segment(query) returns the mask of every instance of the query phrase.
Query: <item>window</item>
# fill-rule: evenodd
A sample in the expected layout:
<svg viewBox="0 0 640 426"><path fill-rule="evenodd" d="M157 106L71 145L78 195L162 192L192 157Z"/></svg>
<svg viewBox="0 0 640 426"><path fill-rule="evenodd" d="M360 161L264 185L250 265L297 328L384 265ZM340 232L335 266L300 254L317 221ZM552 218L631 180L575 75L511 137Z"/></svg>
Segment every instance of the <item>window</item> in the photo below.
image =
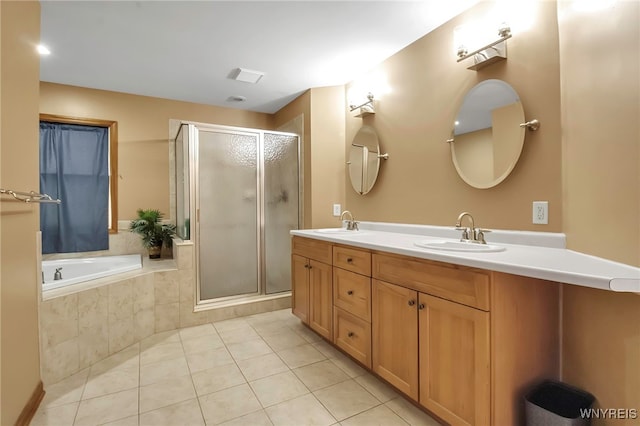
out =
<svg viewBox="0 0 640 426"><path fill-rule="evenodd" d="M117 122L105 120L88 119L40 114L40 167L42 191L58 196L66 193L67 205L61 205L59 210L41 210L41 227L43 231L43 252L93 251L108 248L108 233L117 233ZM76 241L62 242L70 234L84 234L101 234L100 248L88 248L86 243L76 245ZM54 248L51 243L45 245L46 235L56 234L55 247L66 247L62 249ZM60 196L64 204L65 197ZM92 213L90 207L96 207Z"/></svg>

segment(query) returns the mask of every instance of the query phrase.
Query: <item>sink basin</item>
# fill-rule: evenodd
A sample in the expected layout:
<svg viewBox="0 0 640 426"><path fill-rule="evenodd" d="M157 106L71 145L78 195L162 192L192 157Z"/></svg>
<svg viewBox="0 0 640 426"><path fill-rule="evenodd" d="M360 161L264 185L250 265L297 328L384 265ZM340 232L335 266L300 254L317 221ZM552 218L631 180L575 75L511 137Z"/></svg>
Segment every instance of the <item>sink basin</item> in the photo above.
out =
<svg viewBox="0 0 640 426"><path fill-rule="evenodd" d="M413 243L415 245L422 248L446 251L471 252L497 252L504 251L505 247L489 244L481 244L461 241L441 240L424 240Z"/></svg>
<svg viewBox="0 0 640 426"><path fill-rule="evenodd" d="M327 234L356 234L360 232L361 231L353 230L348 230L345 228L325 228L323 229L318 229L314 230L315 232Z"/></svg>

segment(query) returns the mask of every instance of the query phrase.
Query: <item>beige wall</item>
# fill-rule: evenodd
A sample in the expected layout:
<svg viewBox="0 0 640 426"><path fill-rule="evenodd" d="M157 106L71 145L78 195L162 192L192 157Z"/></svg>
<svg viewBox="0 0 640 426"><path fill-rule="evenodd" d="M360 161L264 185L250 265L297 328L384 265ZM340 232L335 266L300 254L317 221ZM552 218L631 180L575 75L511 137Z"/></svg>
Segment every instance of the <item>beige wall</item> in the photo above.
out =
<svg viewBox="0 0 640 426"><path fill-rule="evenodd" d="M0 204L1 252L1 317L0 321L1 373L0 425L13 425L39 383L38 315L37 311L38 287L36 245L36 233L39 229L39 205L9 202L4 195ZM38 168L38 100L39 58L35 50L40 34L40 6L38 2L4 2L0 3L1 34L0 111L0 128L1 188L23 191L39 190Z"/></svg>
<svg viewBox="0 0 640 426"><path fill-rule="evenodd" d="M275 114L273 120L274 127L278 128L300 114L304 116L303 156L304 160L304 228L340 227L339 218L332 217L332 204L339 203L345 205L345 154L344 150L345 136L344 112L345 108L344 88L340 86L315 88L309 90Z"/></svg>
<svg viewBox="0 0 640 426"><path fill-rule="evenodd" d="M410 45L384 62L371 72L385 74L391 92L378 95L375 87L371 89L378 98L375 115L362 119L346 116L346 146L362 124L371 124L378 132L383 152L388 152L391 158L382 164L379 180L369 194L360 197L345 181L347 206L359 219L453 226L458 213L469 210L480 226L491 228L562 231L562 209L559 80L557 27L555 2L539 2L533 15L534 23L526 32L517 33L507 42L509 59L476 72L465 69L472 60L457 64L453 46L453 34L455 26L481 19L494 7L495 2L483 2ZM499 78L510 84L521 97L527 119L538 118L543 125L538 132L527 133L523 153L514 171L502 184L490 189L476 189L466 185L456 173L446 141L450 136L457 110L466 92L478 82L490 78ZM531 225L531 207L534 200L549 200L549 225Z"/></svg>
<svg viewBox="0 0 640 426"><path fill-rule="evenodd" d="M564 228L569 248L640 267L640 78L640 3L636 1L616 1L607 9L588 12L574 10L570 2L558 2L560 50L564 197ZM640 408L640 297L565 285L563 295L563 376L565 380L592 392L597 397L597 408ZM599 420L592 424L632 425L639 420Z"/></svg>
<svg viewBox="0 0 640 426"><path fill-rule="evenodd" d="M170 213L169 190L169 120L174 119L253 128L271 129L271 115L234 109L127 94L43 82L40 86L40 112L42 113L111 120L118 121L118 166L119 170L118 199L118 220L134 219L137 208L159 208L168 218Z"/></svg>
<svg viewBox="0 0 640 426"><path fill-rule="evenodd" d="M340 225L339 217L332 216L332 204L338 203L342 205L344 211L346 162L345 151L345 122L344 118L345 104L344 86L336 87L315 88L311 90L311 115L312 125L311 129L312 147L311 167L312 221L313 228L335 227Z"/></svg>

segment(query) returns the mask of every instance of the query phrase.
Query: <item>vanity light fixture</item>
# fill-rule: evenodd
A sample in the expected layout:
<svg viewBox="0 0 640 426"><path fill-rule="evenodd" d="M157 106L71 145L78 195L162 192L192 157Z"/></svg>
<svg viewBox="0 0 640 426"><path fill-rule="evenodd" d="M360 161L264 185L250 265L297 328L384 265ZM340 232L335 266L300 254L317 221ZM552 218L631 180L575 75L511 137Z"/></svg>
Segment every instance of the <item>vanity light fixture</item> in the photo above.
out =
<svg viewBox="0 0 640 426"><path fill-rule="evenodd" d="M36 50L37 48L37 51L41 56L48 55L51 53L49 49L44 45L42 44L38 44Z"/></svg>
<svg viewBox="0 0 640 426"><path fill-rule="evenodd" d="M477 70L499 61L506 59L506 40L512 37L510 26L504 22L498 27L498 33L499 39L469 53L466 46L462 44L458 47L457 52L458 57L457 62L460 62L468 58L473 56L475 63L467 68L471 70Z"/></svg>
<svg viewBox="0 0 640 426"><path fill-rule="evenodd" d="M375 109L373 101L374 101L374 96L371 92L367 92L367 101L359 105L351 104L349 106L350 112L352 112L359 109L359 113L354 116L361 117L372 114L375 114Z"/></svg>

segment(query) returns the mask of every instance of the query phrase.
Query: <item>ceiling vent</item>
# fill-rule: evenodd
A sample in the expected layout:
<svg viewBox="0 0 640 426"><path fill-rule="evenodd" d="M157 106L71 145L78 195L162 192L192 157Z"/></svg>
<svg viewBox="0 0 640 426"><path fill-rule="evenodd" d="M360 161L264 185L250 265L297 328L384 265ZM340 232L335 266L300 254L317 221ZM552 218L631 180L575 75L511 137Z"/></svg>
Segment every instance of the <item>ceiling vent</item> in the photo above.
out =
<svg viewBox="0 0 640 426"><path fill-rule="evenodd" d="M233 95L234 96L230 96L225 100L228 102L243 102L247 100L247 98L243 96Z"/></svg>
<svg viewBox="0 0 640 426"><path fill-rule="evenodd" d="M230 78L239 81L256 84L265 74L262 72L256 71L243 68L234 69L230 75Z"/></svg>

